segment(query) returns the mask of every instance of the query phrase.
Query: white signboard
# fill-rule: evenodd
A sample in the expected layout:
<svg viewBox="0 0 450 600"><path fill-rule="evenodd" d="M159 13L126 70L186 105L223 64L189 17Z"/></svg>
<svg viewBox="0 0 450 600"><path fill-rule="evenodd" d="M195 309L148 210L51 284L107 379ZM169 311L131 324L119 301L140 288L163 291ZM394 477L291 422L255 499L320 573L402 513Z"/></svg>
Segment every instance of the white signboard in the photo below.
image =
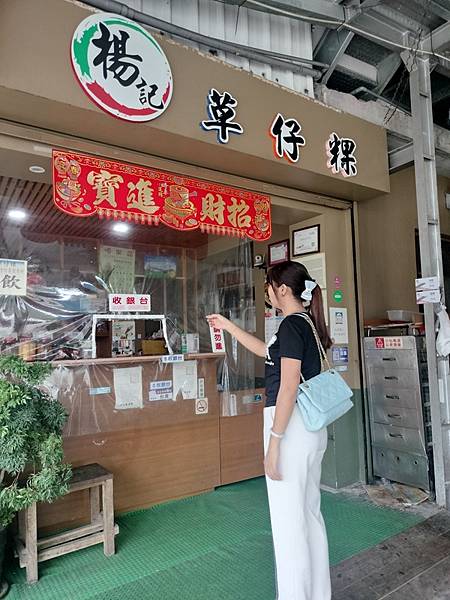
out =
<svg viewBox="0 0 450 600"><path fill-rule="evenodd" d="M346 308L338 308L330 307L330 336L335 344L349 344L348 329L348 317Z"/></svg>
<svg viewBox="0 0 450 600"><path fill-rule="evenodd" d="M150 295L134 294L109 294L109 312L150 312L151 308L151 299Z"/></svg>
<svg viewBox="0 0 450 600"><path fill-rule="evenodd" d="M436 290L440 288L439 277L429 277L427 278L415 279L416 292L427 290Z"/></svg>
<svg viewBox="0 0 450 600"><path fill-rule="evenodd" d="M0 295L26 296L27 290L27 261L21 260L0 259Z"/></svg>
<svg viewBox="0 0 450 600"><path fill-rule="evenodd" d="M441 291L438 289L431 290L427 290L416 292L416 301L418 305L429 303L439 303L441 299Z"/></svg>
<svg viewBox="0 0 450 600"><path fill-rule="evenodd" d="M169 106L173 90L172 74L169 63L161 47L153 36L137 23L117 14L95 13L90 15L81 22L74 32L71 47L71 57L74 73L83 90L99 107L116 117L129 121L140 122L152 120L160 116Z"/></svg>

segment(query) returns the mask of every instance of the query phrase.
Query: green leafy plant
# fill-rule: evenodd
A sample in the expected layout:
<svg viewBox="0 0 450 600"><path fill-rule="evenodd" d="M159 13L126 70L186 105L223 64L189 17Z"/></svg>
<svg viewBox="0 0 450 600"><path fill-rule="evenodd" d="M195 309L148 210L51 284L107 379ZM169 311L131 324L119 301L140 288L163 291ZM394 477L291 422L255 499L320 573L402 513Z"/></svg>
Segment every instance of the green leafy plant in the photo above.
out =
<svg viewBox="0 0 450 600"><path fill-rule="evenodd" d="M62 430L67 417L64 408L59 402L52 399L42 386L43 381L51 372L52 368L50 364L37 362L28 363L15 356L0 357L0 526L7 526L12 520L16 512L25 508L35 502L50 502L67 492L72 469L63 460Z"/></svg>

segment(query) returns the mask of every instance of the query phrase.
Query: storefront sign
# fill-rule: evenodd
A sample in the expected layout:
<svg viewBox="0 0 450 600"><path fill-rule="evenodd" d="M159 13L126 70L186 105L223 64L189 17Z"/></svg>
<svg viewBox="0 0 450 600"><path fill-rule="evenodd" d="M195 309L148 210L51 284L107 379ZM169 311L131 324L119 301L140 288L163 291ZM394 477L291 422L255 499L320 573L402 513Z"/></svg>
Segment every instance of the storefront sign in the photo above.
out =
<svg viewBox="0 0 450 600"><path fill-rule="evenodd" d="M207 104L207 110L209 119L202 121L200 125L206 131L216 131L218 142L224 144L228 143L230 133L239 134L243 133L243 127L238 123L234 119L236 115L235 107L237 106L237 100L227 91L221 93L212 87L208 95Z"/></svg>
<svg viewBox="0 0 450 600"><path fill-rule="evenodd" d="M102 13L91 15L82 21L74 32L71 47L71 56L74 73L83 90L100 108L119 118L137 122L148 121L159 117L167 108L172 97L173 85L171 69L163 50L151 34L135 22L116 14Z"/></svg>
<svg viewBox="0 0 450 600"><path fill-rule="evenodd" d="M21 260L0 259L0 295L26 296L27 292L27 261Z"/></svg>
<svg viewBox="0 0 450 600"><path fill-rule="evenodd" d="M273 139L273 143L274 153L277 158L286 158L289 162L296 163L300 157L300 147L305 146L306 142L305 138L300 133L302 128L299 122L294 118L285 118L282 114L278 113L273 121L269 131Z"/></svg>
<svg viewBox="0 0 450 600"><path fill-rule="evenodd" d="M150 312L151 308L151 299L150 295L132 294L109 294L109 312Z"/></svg>
<svg viewBox="0 0 450 600"><path fill-rule="evenodd" d="M327 167L331 170L333 174L340 174L346 177L357 176L357 160L355 156L356 146L356 142L350 138L340 138L334 131L330 136L326 144L326 150L328 158Z"/></svg>
<svg viewBox="0 0 450 600"><path fill-rule="evenodd" d="M247 237L256 241L263 241L271 238L270 200L268 196L201 180L86 155L53 150L53 186L54 202L58 208L69 215L87 217L97 214L101 218L116 219L151 225L163 224L180 231L200 230L212 234Z"/></svg>

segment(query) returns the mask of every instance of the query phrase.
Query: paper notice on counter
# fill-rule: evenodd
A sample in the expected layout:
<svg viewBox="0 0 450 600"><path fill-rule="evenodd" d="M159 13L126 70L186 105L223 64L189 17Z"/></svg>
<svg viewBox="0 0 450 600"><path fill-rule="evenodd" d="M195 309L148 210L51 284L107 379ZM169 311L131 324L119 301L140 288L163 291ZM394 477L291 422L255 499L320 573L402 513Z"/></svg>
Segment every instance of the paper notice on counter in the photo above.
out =
<svg viewBox="0 0 450 600"><path fill-rule="evenodd" d="M138 408L143 408L142 375L142 366L137 367L123 368L117 368L113 369L114 388L115 398L115 408L119 410Z"/></svg>
<svg viewBox="0 0 450 600"><path fill-rule="evenodd" d="M197 373L197 361L183 361L185 362L173 364L173 396L175 400L180 392L184 400L193 399L197 399L197 388L198 384Z"/></svg>
<svg viewBox="0 0 450 600"><path fill-rule="evenodd" d="M170 379L165 381L156 381L150 382L149 397L149 401L173 400L173 383Z"/></svg>
<svg viewBox="0 0 450 600"><path fill-rule="evenodd" d="M348 331L348 317L346 308L339 308L329 307L330 317L330 336L335 344L349 344Z"/></svg>

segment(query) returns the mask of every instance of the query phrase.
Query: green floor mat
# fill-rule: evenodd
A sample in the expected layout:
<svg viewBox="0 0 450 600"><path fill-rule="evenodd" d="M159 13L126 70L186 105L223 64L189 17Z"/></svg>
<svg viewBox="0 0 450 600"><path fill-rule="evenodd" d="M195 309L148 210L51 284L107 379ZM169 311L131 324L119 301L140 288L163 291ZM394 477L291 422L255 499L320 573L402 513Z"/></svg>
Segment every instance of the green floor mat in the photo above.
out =
<svg viewBox="0 0 450 600"><path fill-rule="evenodd" d="M26 584L24 571L15 564L10 567L8 578L13 584L7 600L216 600L271 600L274 596L273 559L265 482L263 478L220 488L214 492L185 500L168 503L148 510L131 513L117 518L121 531L117 539L117 554L105 559L101 544L39 565L39 583L32 586ZM366 501L324 492L322 496L322 508L328 531L331 563L335 564L416 524L422 519L417 515L377 507Z"/></svg>

